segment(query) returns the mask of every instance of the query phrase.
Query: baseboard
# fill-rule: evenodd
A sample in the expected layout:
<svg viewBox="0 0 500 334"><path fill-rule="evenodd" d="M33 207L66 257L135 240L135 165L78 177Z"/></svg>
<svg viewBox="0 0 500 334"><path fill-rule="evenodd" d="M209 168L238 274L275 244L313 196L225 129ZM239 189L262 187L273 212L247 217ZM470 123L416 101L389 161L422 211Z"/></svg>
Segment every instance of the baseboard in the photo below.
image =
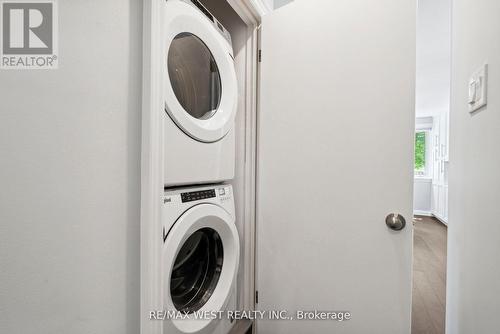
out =
<svg viewBox="0 0 500 334"><path fill-rule="evenodd" d="M431 217L434 215L431 212L418 210L414 210L413 214L415 215L413 216L427 216Z"/></svg>
<svg viewBox="0 0 500 334"><path fill-rule="evenodd" d="M446 226L448 226L448 224L447 220L446 220L438 215L435 214L431 215L439 221Z"/></svg>

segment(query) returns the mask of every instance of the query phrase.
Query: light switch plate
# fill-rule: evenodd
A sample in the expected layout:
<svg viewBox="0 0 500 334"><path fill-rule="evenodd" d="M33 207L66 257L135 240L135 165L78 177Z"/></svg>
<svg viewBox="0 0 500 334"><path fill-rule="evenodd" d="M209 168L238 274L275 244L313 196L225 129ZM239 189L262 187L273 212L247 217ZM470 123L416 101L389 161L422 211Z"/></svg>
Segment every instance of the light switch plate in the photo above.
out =
<svg viewBox="0 0 500 334"><path fill-rule="evenodd" d="M487 105L487 95L488 73L488 65L486 64L479 69L473 73L469 81L469 95L468 99L469 111L470 113L474 112L483 107Z"/></svg>

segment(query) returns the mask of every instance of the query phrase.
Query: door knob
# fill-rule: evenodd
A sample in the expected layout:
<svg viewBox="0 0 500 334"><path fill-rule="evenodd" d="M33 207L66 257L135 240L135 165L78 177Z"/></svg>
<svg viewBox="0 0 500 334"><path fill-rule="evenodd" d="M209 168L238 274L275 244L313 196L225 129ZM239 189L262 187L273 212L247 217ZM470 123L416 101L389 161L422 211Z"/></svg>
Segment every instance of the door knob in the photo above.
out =
<svg viewBox="0 0 500 334"><path fill-rule="evenodd" d="M386 224L390 229L395 231L399 231L406 227L406 223L405 219L402 215L395 213L390 213L386 218Z"/></svg>

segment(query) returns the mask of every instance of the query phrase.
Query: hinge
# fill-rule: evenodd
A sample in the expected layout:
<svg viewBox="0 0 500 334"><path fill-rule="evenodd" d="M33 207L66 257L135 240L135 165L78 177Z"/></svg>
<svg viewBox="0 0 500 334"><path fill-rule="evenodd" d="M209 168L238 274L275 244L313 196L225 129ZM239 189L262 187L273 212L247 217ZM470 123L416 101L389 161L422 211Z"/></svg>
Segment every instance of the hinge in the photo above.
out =
<svg viewBox="0 0 500 334"><path fill-rule="evenodd" d="M258 62L260 63L262 60L262 51L260 48L258 51Z"/></svg>
<svg viewBox="0 0 500 334"><path fill-rule="evenodd" d="M258 290L256 290L255 293L255 303L258 304L259 297Z"/></svg>

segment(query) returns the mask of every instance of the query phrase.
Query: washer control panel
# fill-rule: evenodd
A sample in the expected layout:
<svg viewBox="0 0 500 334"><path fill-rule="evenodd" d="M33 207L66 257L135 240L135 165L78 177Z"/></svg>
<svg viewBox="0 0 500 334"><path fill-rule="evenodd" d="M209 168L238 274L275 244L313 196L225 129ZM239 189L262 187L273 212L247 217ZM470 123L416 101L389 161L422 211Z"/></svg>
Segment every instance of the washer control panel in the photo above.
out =
<svg viewBox="0 0 500 334"><path fill-rule="evenodd" d="M229 200L232 198L231 195L231 187L227 186L223 186L223 187L218 188L218 194L221 201L224 201Z"/></svg>
<svg viewBox="0 0 500 334"><path fill-rule="evenodd" d="M210 198L214 198L216 197L216 193L215 189L207 189L209 190L194 191L181 193L181 199L182 203L201 200Z"/></svg>
<svg viewBox="0 0 500 334"><path fill-rule="evenodd" d="M163 200L162 214L163 226L163 236L165 236L179 217L183 215L187 210L199 205L215 205L220 207L227 211L231 216L235 216L235 211L233 193L233 187L229 184L218 184L216 185L200 185L192 187L168 189L165 190Z"/></svg>

